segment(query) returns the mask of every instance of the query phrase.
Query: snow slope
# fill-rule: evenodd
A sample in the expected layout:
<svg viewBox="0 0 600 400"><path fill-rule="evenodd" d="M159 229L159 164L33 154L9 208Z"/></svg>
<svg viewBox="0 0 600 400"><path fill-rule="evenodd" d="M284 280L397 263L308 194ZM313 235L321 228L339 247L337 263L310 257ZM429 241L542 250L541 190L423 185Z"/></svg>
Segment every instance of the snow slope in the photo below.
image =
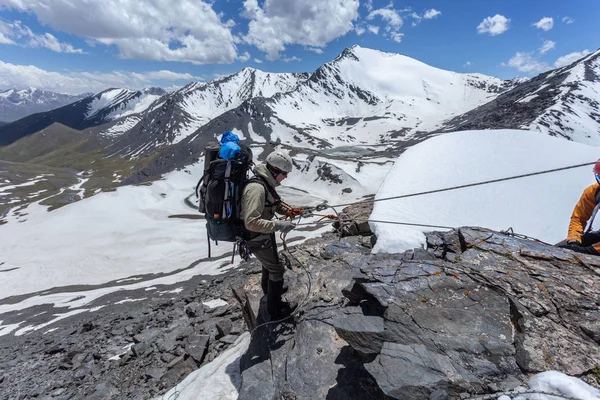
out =
<svg viewBox="0 0 600 400"><path fill-rule="evenodd" d="M270 97L277 93L290 91L297 87L299 83L307 79L308 74L279 73L269 73L251 68L245 68L239 72L221 79L205 83L191 83L172 94L172 98L177 99L177 106L184 117L185 122L174 128L175 132L173 143L177 143L196 131L200 127L216 117L231 109L238 107L245 101L257 97Z"/></svg>
<svg viewBox="0 0 600 400"><path fill-rule="evenodd" d="M590 54L575 64L557 70L556 74L563 73L568 74L558 89L553 99L553 104L549 107L529 126L524 128L538 131L553 135L565 136L577 142L596 145L600 144L600 111L599 107L600 97L600 50Z"/></svg>
<svg viewBox="0 0 600 400"><path fill-rule="evenodd" d="M46 304L72 308L82 307L98 297L120 290L129 290L184 281L201 274L218 274L238 265L223 267L225 253L231 251L231 245L212 246L213 258L207 260L205 222L188 216L198 217L197 211L188 207L183 201L193 193L203 167L203 159L186 169L171 173L150 185L119 187L115 192L104 192L50 212L38 202L30 205L18 215L8 215L9 222L0 226L0 260L3 282L0 292L0 300L15 296L25 295L13 304L0 304L0 313ZM321 204L321 199L310 194L311 182L306 181L300 191L291 187L281 187L280 193L289 203L301 205ZM289 234L289 238L319 236L328 226L314 231L297 229ZM0 323L0 335L7 333ZM9 182L5 182L3 189L10 187ZM370 175L360 179L371 179ZM90 288L85 285L98 285Z"/></svg>
<svg viewBox="0 0 600 400"><path fill-rule="evenodd" d="M565 239L572 210L584 189L595 182L590 166L486 185L407 198L376 202L370 220L389 221L457 227L470 225L502 230L512 227L515 231L553 244ZM444 188L595 161L600 155L600 148L566 141L537 132L513 130L467 131L451 133L429 139L407 150L396 162L377 194L378 199ZM379 240L374 250L380 252L399 252L425 245L424 232L432 229L370 222Z"/></svg>
<svg viewBox="0 0 600 400"><path fill-rule="evenodd" d="M291 92L275 96L269 104L275 115L272 124L289 125L335 145L351 143L372 143L389 142L395 132L404 132L403 136L420 131L427 131L433 129L444 120L472 109L492 99L509 87L510 83L499 79L478 74L462 74L438 69L403 55L354 46L346 50L336 59L318 69L310 79ZM281 139L296 144L289 135Z"/></svg>

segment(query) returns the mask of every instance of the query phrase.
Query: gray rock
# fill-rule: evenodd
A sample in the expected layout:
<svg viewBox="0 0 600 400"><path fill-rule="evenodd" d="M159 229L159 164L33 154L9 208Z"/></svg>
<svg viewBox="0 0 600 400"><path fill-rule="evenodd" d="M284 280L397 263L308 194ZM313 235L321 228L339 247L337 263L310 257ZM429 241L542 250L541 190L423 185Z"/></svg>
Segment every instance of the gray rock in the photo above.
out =
<svg viewBox="0 0 600 400"><path fill-rule="evenodd" d="M228 335L219 339L220 342L227 344L233 344L238 338L238 336L236 335Z"/></svg>
<svg viewBox="0 0 600 400"><path fill-rule="evenodd" d="M207 335L190 335L186 340L185 350L187 354L191 356L198 364L201 364L204 358L209 342L210 337Z"/></svg>
<svg viewBox="0 0 600 400"><path fill-rule="evenodd" d="M379 354L383 344L384 320L382 317L374 316L350 315L348 316L339 318L333 321L334 326L338 335L351 345L354 350L364 354Z"/></svg>
<svg viewBox="0 0 600 400"><path fill-rule="evenodd" d="M163 376L167 370L166 368L149 368L148 370L147 368L145 375L151 378L156 380L160 380Z"/></svg>

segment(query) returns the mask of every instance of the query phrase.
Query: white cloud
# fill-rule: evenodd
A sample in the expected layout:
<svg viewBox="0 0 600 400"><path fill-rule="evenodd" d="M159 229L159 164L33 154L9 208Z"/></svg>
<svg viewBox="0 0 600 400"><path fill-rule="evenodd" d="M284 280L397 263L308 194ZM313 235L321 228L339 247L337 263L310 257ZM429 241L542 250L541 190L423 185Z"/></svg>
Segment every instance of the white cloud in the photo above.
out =
<svg viewBox="0 0 600 400"><path fill-rule="evenodd" d="M473 64L469 61L468 61L462 66L465 67L469 67Z"/></svg>
<svg viewBox="0 0 600 400"><path fill-rule="evenodd" d="M356 26L355 29L356 34L359 36L360 36L366 32L366 29L364 27L360 26Z"/></svg>
<svg viewBox="0 0 600 400"><path fill-rule="evenodd" d="M61 43L56 37L49 33L45 33L44 35L38 35L32 36L30 40L28 41L28 45L32 47L40 47L47 48L53 51L61 53L77 53L82 54L84 53L82 49L76 49L70 44L65 43Z"/></svg>
<svg viewBox="0 0 600 400"><path fill-rule="evenodd" d="M369 25L367 28L369 31L370 32L376 35L379 33L379 26Z"/></svg>
<svg viewBox="0 0 600 400"><path fill-rule="evenodd" d="M323 54L323 52L324 52L322 48L314 47L309 47L307 48L310 52L311 51L317 54Z"/></svg>
<svg viewBox="0 0 600 400"><path fill-rule="evenodd" d="M287 58L283 58L282 60L287 63L292 62L297 62L301 61L301 59L295 56L294 56Z"/></svg>
<svg viewBox="0 0 600 400"><path fill-rule="evenodd" d="M539 50L540 54L544 54L550 50L554 49L556 44L556 42L550 40L546 40L543 44L541 48Z"/></svg>
<svg viewBox="0 0 600 400"><path fill-rule="evenodd" d="M390 34L389 34L392 40L398 43L400 43L401 42L404 35L403 33L395 32L390 32Z"/></svg>
<svg viewBox="0 0 600 400"><path fill-rule="evenodd" d="M121 58L191 62L196 64L233 62L236 57L235 40L231 32L234 21L221 21L221 15L214 11L211 4L197 0L157 0L144 3L142 7L139 2L116 0L88 1L37 0L1 0L4 7L23 12L34 14L41 23L57 30L81 36L103 44L116 46Z"/></svg>
<svg viewBox="0 0 600 400"><path fill-rule="evenodd" d="M0 44L15 45L17 44L12 40L6 36L1 31L0 33Z"/></svg>
<svg viewBox="0 0 600 400"><path fill-rule="evenodd" d="M378 9L370 12L367 17L367 20L372 20L379 15L383 20L387 22L387 28L385 29L392 30L397 30L401 28L403 24L403 20L398 11L391 8L381 8L383 9Z"/></svg>
<svg viewBox="0 0 600 400"><path fill-rule="evenodd" d="M574 21L574 19L570 17L567 16L562 18L562 22L566 24L572 24Z"/></svg>
<svg viewBox="0 0 600 400"><path fill-rule="evenodd" d="M418 25L421 22L422 18L422 17L417 14L418 13L412 12L410 15L413 19L412 27L414 27Z"/></svg>
<svg viewBox="0 0 600 400"><path fill-rule="evenodd" d="M187 73L178 73L166 70L159 70L161 71L156 71L138 74L141 78L142 77L147 80L165 80L169 81L184 80L203 80L203 78L199 76L195 76L191 74Z"/></svg>
<svg viewBox="0 0 600 400"><path fill-rule="evenodd" d="M24 25L19 21L9 22L0 21L0 43L9 44L25 47L39 47L46 48L59 53L84 53L82 49L76 49L70 44L59 41L56 37L49 33L39 34L34 33L28 26Z"/></svg>
<svg viewBox="0 0 600 400"><path fill-rule="evenodd" d="M31 86L41 89L65 93L99 92L110 87L123 87L137 89L149 86L160 86L159 81L177 81L202 80L202 78L186 73L177 73L165 70L142 73L128 72L93 73L87 72L68 72L62 73L44 70L32 65L17 65L0 61L0 88L21 88Z"/></svg>
<svg viewBox="0 0 600 400"><path fill-rule="evenodd" d="M554 67L557 68L565 66L570 64L591 53L586 49L580 52L573 52L558 58L554 64Z"/></svg>
<svg viewBox="0 0 600 400"><path fill-rule="evenodd" d="M354 28L353 23L358 17L359 0L265 0L261 8L256 0L245 0L242 16L250 19L248 33L244 38L246 42L255 46L262 51L266 53L268 58L273 60L279 58L279 53L285 50L288 45L297 44L323 48L331 41L346 34Z"/></svg>
<svg viewBox="0 0 600 400"><path fill-rule="evenodd" d="M243 62L247 62L251 57L252 56L248 53L250 52L243 52L245 53L237 57L238 61Z"/></svg>
<svg viewBox="0 0 600 400"><path fill-rule="evenodd" d="M441 12L437 10L433 9L430 9L426 11L423 17L425 19L431 19L435 18L440 15L441 15Z"/></svg>
<svg viewBox="0 0 600 400"><path fill-rule="evenodd" d="M372 11L373 9L373 0L368 0L363 3L366 8L368 11Z"/></svg>
<svg viewBox="0 0 600 400"><path fill-rule="evenodd" d="M367 20L371 21L378 17L382 19L386 23L384 36L396 42L400 43L404 34L399 32L404 22L401 14L411 12L410 8L399 10L393 9L391 4L387 7L371 11L366 18ZM414 14L419 18L418 15ZM369 30L371 30L369 26Z"/></svg>
<svg viewBox="0 0 600 400"><path fill-rule="evenodd" d="M519 71L524 72L542 72L547 70L550 68L547 64L536 59L531 53L525 52L518 52L506 63L502 63L501 66L507 66L515 68Z"/></svg>
<svg viewBox="0 0 600 400"><path fill-rule="evenodd" d="M263 62L262 60L258 59L255 58L254 61L255 63L262 64Z"/></svg>
<svg viewBox="0 0 600 400"><path fill-rule="evenodd" d="M477 29L479 34L489 33L492 36L498 35L503 33L509 29L509 25L510 19L508 19L502 15L497 14L492 17L488 16L478 25Z"/></svg>
<svg viewBox="0 0 600 400"><path fill-rule="evenodd" d="M541 29L545 31L549 31L553 28L553 24L554 22L552 17L544 17L539 21L531 25L539 29Z"/></svg>

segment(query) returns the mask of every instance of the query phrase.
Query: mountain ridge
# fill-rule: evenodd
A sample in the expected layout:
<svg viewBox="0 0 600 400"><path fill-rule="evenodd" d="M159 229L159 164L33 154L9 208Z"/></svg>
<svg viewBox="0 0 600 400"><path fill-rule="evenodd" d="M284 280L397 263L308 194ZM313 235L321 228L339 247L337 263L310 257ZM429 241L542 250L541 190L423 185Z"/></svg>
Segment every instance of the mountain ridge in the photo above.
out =
<svg viewBox="0 0 600 400"><path fill-rule="evenodd" d="M0 120L8 123L13 122L28 115L52 110L71 103L91 95L91 93L84 93L76 95L46 91L30 87L25 89L17 89L15 88L0 90Z"/></svg>

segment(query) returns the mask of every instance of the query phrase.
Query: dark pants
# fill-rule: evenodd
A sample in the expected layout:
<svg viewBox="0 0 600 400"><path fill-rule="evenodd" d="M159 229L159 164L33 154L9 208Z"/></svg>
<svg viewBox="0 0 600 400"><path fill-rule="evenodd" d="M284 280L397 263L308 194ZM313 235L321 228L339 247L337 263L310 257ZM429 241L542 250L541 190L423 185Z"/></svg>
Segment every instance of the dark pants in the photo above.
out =
<svg viewBox="0 0 600 400"><path fill-rule="evenodd" d="M600 242L600 232L588 232L590 233L585 233L582 238L582 245L585 246L590 246Z"/></svg>
<svg viewBox="0 0 600 400"><path fill-rule="evenodd" d="M599 242L600 242L600 232L587 232L589 233L585 233L582 237L582 241L581 242L583 247L591 246ZM556 244L556 246L566 245L568 240L564 240Z"/></svg>
<svg viewBox="0 0 600 400"><path fill-rule="evenodd" d="M262 234L259 238L247 242L250 250L261 263L263 267L268 271L268 279L276 282L284 280L283 279L285 268L279 259L277 251L277 246L274 240L275 238L273 234L265 238Z"/></svg>

